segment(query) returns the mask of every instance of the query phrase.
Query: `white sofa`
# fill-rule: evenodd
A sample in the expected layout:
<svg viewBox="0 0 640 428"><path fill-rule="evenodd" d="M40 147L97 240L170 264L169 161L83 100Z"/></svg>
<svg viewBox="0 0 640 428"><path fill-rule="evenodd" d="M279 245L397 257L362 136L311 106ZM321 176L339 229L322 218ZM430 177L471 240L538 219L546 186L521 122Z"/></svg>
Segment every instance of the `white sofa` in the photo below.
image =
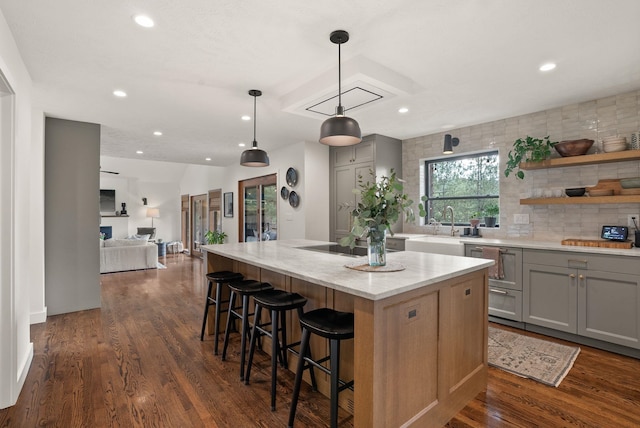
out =
<svg viewBox="0 0 640 428"><path fill-rule="evenodd" d="M154 243L150 243L146 240L126 239L109 239L100 241L100 272L104 273L144 269L152 269L157 268L158 252L158 248Z"/></svg>

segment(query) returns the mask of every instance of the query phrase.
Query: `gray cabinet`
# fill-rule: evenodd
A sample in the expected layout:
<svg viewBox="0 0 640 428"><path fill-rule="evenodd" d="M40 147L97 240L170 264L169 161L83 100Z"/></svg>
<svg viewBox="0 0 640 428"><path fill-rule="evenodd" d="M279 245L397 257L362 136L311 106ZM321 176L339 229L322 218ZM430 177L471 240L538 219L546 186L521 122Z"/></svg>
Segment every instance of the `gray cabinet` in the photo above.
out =
<svg viewBox="0 0 640 428"><path fill-rule="evenodd" d="M552 251L525 250L523 260L524 322L634 348L640 349L640 268L636 258Z"/></svg>
<svg viewBox="0 0 640 428"><path fill-rule="evenodd" d="M504 279L489 279L489 315L510 320L519 322L523 321L522 268L522 249L500 246L500 255L504 269ZM483 247L488 245L479 246L472 244L465 244L465 256L470 257L482 258Z"/></svg>
<svg viewBox="0 0 640 428"><path fill-rule="evenodd" d="M402 155L401 140L375 134L364 137L362 142L353 146L330 148L330 240L337 241L350 232L352 224L351 210L343 206L347 204L353 207L357 201L357 195L352 191L358 187L359 176L368 179L372 170L376 176L388 175L392 167L400 177L402 173ZM399 221L394 227L394 232L402 230L402 225Z"/></svg>

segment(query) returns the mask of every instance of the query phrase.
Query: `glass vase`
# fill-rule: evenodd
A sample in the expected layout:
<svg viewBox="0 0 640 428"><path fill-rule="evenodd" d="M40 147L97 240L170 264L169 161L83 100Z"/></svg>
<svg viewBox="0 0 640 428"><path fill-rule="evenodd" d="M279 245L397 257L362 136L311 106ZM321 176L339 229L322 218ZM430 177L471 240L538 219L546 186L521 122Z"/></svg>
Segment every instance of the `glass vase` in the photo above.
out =
<svg viewBox="0 0 640 428"><path fill-rule="evenodd" d="M386 229L381 231L376 228L369 228L369 231L367 239L368 249L368 261L370 266L386 266Z"/></svg>

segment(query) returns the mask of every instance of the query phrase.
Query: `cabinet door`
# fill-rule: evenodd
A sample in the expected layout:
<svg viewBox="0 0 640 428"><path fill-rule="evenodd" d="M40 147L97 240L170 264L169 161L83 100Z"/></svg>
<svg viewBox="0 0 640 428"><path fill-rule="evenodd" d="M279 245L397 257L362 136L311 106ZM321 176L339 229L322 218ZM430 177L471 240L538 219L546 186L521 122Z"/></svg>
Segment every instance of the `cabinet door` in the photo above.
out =
<svg viewBox="0 0 640 428"><path fill-rule="evenodd" d="M354 161L354 150L352 146L346 146L344 147L332 147L331 151L333 158L333 163L335 167L340 166L351 165Z"/></svg>
<svg viewBox="0 0 640 428"><path fill-rule="evenodd" d="M544 265L539 265L524 263L523 268L523 313L525 322L575 334L577 330L577 274L575 269Z"/></svg>
<svg viewBox="0 0 640 428"><path fill-rule="evenodd" d="M640 278L635 275L590 270L586 271L580 270L578 286L578 334L589 337L609 342L640 349Z"/></svg>
<svg viewBox="0 0 640 428"><path fill-rule="evenodd" d="M332 194L333 200L333 204L336 208L335 217L335 239L338 240L350 232L352 224L352 219L351 212L356 203L359 202L359 197L352 191L358 187L358 178L360 175L366 180L369 174L369 170L373 167L372 164L362 164L360 165L350 165L334 168L334 186ZM348 203L351 208L343 206Z"/></svg>
<svg viewBox="0 0 640 428"><path fill-rule="evenodd" d="M353 163L373 162L375 157L375 150L374 141L369 141L363 140L362 142L356 145L352 146L353 150Z"/></svg>

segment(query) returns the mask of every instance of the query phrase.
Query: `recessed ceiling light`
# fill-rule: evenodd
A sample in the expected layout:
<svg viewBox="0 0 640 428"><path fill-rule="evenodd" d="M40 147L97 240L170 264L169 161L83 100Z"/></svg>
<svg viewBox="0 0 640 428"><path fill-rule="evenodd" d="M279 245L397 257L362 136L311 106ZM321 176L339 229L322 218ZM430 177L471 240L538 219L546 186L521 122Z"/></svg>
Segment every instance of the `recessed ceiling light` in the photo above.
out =
<svg viewBox="0 0 640 428"><path fill-rule="evenodd" d="M114 90L113 93L114 96L122 98L127 96L127 93L125 91L121 90Z"/></svg>
<svg viewBox="0 0 640 428"><path fill-rule="evenodd" d="M153 135L157 136L161 136L164 134L160 131L155 131L154 130Z"/></svg>
<svg viewBox="0 0 640 428"><path fill-rule="evenodd" d="M145 15L135 15L133 19L139 25L146 28L150 28L154 26L154 21L149 17Z"/></svg>
<svg viewBox="0 0 640 428"><path fill-rule="evenodd" d="M136 154L143 154L143 151L139 150L138 151L137 149Z"/></svg>
<svg viewBox="0 0 640 428"><path fill-rule="evenodd" d="M398 109L398 112L402 114L406 113L410 110L406 107L402 107Z"/></svg>
<svg viewBox="0 0 640 428"><path fill-rule="evenodd" d="M251 117L247 115L243 115L241 118L242 120L247 121L251 120Z"/></svg>
<svg viewBox="0 0 640 428"><path fill-rule="evenodd" d="M204 159L207 161L211 161L211 159L212 158L208 157Z"/></svg>
<svg viewBox="0 0 640 428"><path fill-rule="evenodd" d="M245 143L239 143L238 146L241 147L245 147Z"/></svg>
<svg viewBox="0 0 640 428"><path fill-rule="evenodd" d="M556 64L554 63L546 63L539 67L539 70L542 71L550 71L556 68Z"/></svg>

